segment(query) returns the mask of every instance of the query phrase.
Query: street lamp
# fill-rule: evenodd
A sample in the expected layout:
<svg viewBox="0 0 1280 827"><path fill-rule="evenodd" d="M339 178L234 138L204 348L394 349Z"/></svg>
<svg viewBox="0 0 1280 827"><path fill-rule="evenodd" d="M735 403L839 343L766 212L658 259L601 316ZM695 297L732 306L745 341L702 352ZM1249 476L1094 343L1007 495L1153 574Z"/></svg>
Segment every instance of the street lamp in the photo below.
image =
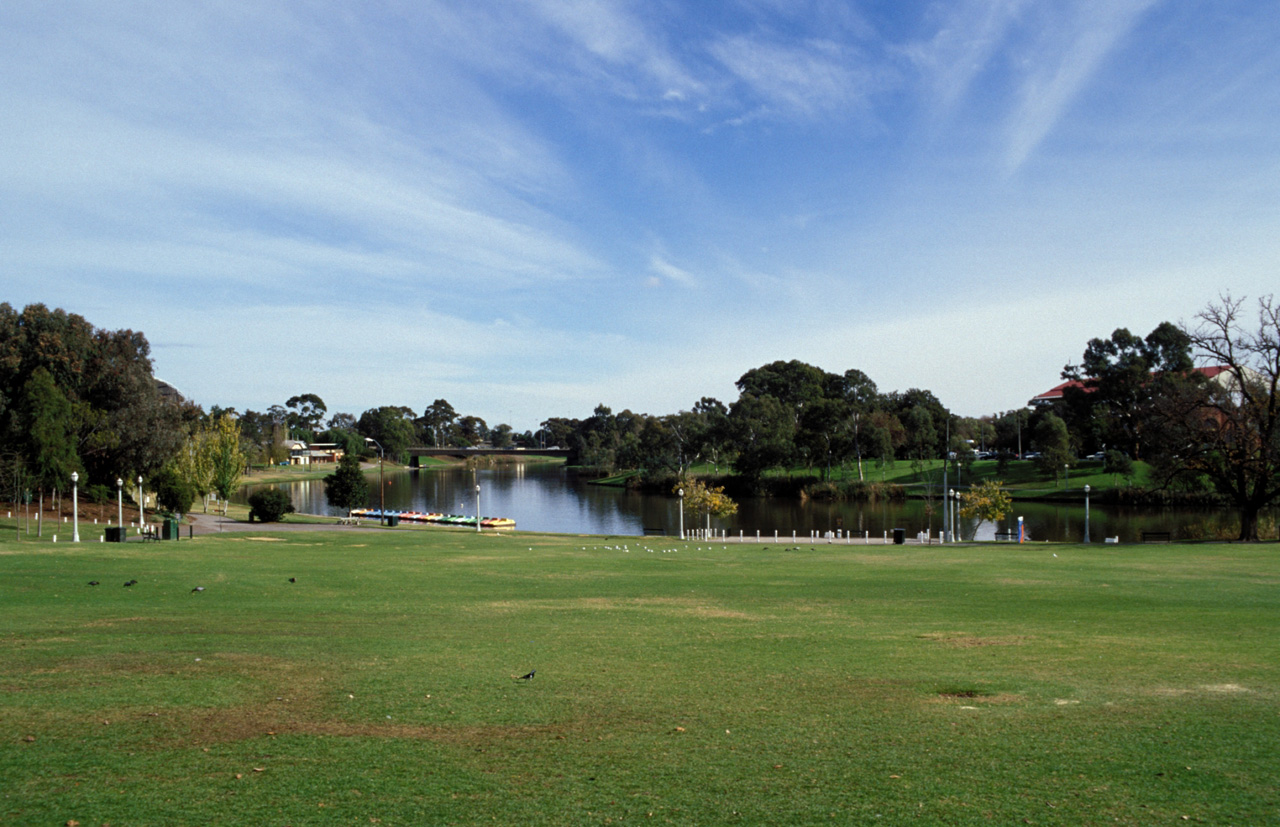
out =
<svg viewBox="0 0 1280 827"><path fill-rule="evenodd" d="M383 448L377 440L366 436L365 441L374 443L378 447L380 459L379 467L380 513L380 523L386 523L385 504L385 484L383 478L383 471L384 453Z"/></svg>
<svg viewBox="0 0 1280 827"><path fill-rule="evenodd" d="M477 483L475 486L476 502L476 519L477 533L481 532L480 497L481 486Z"/></svg>
<svg viewBox="0 0 1280 827"><path fill-rule="evenodd" d="M117 525L122 527L123 520L122 501L122 493L123 481L122 477L117 479L118 497L118 520Z"/></svg>
<svg viewBox="0 0 1280 827"><path fill-rule="evenodd" d="M959 542L959 527L954 517L952 504L956 494L955 489L949 489L944 495L945 512L950 523L950 542Z"/></svg>
<svg viewBox="0 0 1280 827"><path fill-rule="evenodd" d="M142 486L143 482L143 478L140 474L137 478L138 492L139 518L139 529L140 533L145 523L145 504L143 498L143 491Z"/></svg>
<svg viewBox="0 0 1280 827"><path fill-rule="evenodd" d="M79 476L77 472L73 472L70 476L73 486L73 542L80 543L80 538L78 528L78 482Z"/></svg>
<svg viewBox="0 0 1280 827"><path fill-rule="evenodd" d="M952 542L951 533L952 527L950 519L950 508L947 496L948 487L947 474L949 459L949 452L946 458L944 458L943 469L942 493L944 500L943 530L942 535L943 542Z"/></svg>
<svg viewBox="0 0 1280 827"><path fill-rule="evenodd" d="M680 505L679 512L679 527L680 539L684 541L685 537L683 523L683 510L684 492L682 487L678 491Z"/></svg>
<svg viewBox="0 0 1280 827"><path fill-rule="evenodd" d="M1087 483L1084 487L1085 497L1085 519L1084 538L1083 542L1088 543L1090 542L1089 520L1089 497L1090 487Z"/></svg>

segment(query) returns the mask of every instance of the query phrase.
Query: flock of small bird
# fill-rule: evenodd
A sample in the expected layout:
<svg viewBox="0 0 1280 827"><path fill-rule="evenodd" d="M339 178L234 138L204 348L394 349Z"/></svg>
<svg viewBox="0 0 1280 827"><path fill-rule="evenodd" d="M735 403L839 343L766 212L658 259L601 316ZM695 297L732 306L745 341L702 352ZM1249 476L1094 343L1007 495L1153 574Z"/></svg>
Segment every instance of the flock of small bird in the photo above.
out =
<svg viewBox="0 0 1280 827"><path fill-rule="evenodd" d="M519 676L513 676L516 680L531 681L534 677L536 673L536 669L532 669L526 674ZM191 594L197 594L205 591L205 587L201 586L197 586L191 589ZM139 581L135 579L131 579L123 583L124 587L131 587L137 584ZM87 582L89 586L96 586L100 585L100 581L92 580ZM292 584L297 582L297 577L289 577L288 582Z"/></svg>
<svg viewBox="0 0 1280 827"><path fill-rule="evenodd" d="M630 553L631 549L626 543L622 545L588 546L579 547L583 551L619 551L625 553ZM649 553L677 553L680 548L653 548L645 546L638 546L636 550ZM728 550L728 545L719 546L709 545L705 547L699 546L687 547L683 550L703 551ZM803 551L803 547L798 545L793 547L784 547L782 551ZM761 550L767 551L770 547L766 545L757 547ZM808 551L816 551L815 547L809 546Z"/></svg>
<svg viewBox="0 0 1280 827"><path fill-rule="evenodd" d="M132 587L140 582L136 579L131 579L124 582L123 586L127 588ZM205 591L205 587L201 586L197 586L191 589L191 594L196 594ZM96 586L100 585L100 581L92 580L87 582L89 586ZM296 577L288 577L288 583L297 583Z"/></svg>

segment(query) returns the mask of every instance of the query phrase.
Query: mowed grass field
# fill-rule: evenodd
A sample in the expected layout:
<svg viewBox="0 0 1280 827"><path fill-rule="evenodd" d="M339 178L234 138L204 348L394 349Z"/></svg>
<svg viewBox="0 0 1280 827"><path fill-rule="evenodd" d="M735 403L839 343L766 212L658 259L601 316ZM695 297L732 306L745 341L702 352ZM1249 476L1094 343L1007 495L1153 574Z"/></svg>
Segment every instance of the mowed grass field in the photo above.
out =
<svg viewBox="0 0 1280 827"><path fill-rule="evenodd" d="M722 546L647 538L492 535L450 530L230 534L165 544L58 544L0 539L0 824L158 825L687 824L1266 824L1280 821L1280 547L1269 545Z"/></svg>

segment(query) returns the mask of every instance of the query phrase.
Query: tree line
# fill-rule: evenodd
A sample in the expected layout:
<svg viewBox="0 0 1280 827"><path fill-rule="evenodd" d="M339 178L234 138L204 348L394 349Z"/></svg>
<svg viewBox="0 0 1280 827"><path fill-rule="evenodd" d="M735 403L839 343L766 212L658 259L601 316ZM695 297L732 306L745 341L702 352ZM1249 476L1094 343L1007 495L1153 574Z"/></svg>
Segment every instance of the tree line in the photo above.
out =
<svg viewBox="0 0 1280 827"><path fill-rule="evenodd" d="M208 412L174 395L165 395L153 376L149 346L141 332L98 330L81 317L35 304L17 312L0 304L0 433L4 438L5 479L17 489L65 490L72 470L109 491L116 476L151 475L180 500L222 491L247 464L285 461L284 438L337 444L353 457L382 453L402 462L412 446L526 448L567 448L570 464L601 473L630 470L637 480L666 486L698 463L733 473L745 489L758 488L771 470L805 468L827 481L836 468L855 469L859 481L899 460L917 463L946 456L961 467L984 453L1005 462L1034 453L1045 472L1056 474L1084 455L1102 453L1111 469L1122 473L1135 458L1150 462L1159 485L1172 490L1211 492L1241 509L1243 538L1257 537L1258 514L1280 495L1280 410L1275 387L1280 373L1280 311L1270 296L1259 299L1251 321L1245 301L1224 296L1197 315L1192 326L1164 322L1143 338L1122 329L1087 343L1080 363L1065 366L1063 397L1053 403L977 417L956 416L929 390L883 391L858 368L834 373L797 360L771 362L747 371L737 380L738 398L728 404L709 396L674 414L616 413L601 403L587 419L548 417L535 432L516 433L507 423L490 428L481 417L461 414L446 400L438 398L418 412L406 406L375 406L358 415L330 412L319 394L299 394L262 412L215 407Z"/></svg>

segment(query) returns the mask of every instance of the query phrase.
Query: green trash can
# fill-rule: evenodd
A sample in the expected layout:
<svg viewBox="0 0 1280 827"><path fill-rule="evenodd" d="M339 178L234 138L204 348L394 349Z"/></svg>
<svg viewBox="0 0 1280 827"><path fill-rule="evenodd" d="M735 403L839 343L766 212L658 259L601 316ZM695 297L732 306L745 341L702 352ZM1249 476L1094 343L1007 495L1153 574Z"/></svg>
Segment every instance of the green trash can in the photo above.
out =
<svg viewBox="0 0 1280 827"><path fill-rule="evenodd" d="M162 523L161 530L161 540L175 540L179 539L178 535L179 529L179 522L175 519L169 518L165 518Z"/></svg>
<svg viewBox="0 0 1280 827"><path fill-rule="evenodd" d="M127 533L128 529L121 526L110 526L105 529L105 542L113 542L117 543L126 541Z"/></svg>
<svg viewBox="0 0 1280 827"><path fill-rule="evenodd" d="M893 528L893 543L899 545L905 544L905 540L906 530L903 528Z"/></svg>
<svg viewBox="0 0 1280 827"><path fill-rule="evenodd" d="M398 526L400 521L400 516L397 514L389 514L385 516L386 526Z"/></svg>

